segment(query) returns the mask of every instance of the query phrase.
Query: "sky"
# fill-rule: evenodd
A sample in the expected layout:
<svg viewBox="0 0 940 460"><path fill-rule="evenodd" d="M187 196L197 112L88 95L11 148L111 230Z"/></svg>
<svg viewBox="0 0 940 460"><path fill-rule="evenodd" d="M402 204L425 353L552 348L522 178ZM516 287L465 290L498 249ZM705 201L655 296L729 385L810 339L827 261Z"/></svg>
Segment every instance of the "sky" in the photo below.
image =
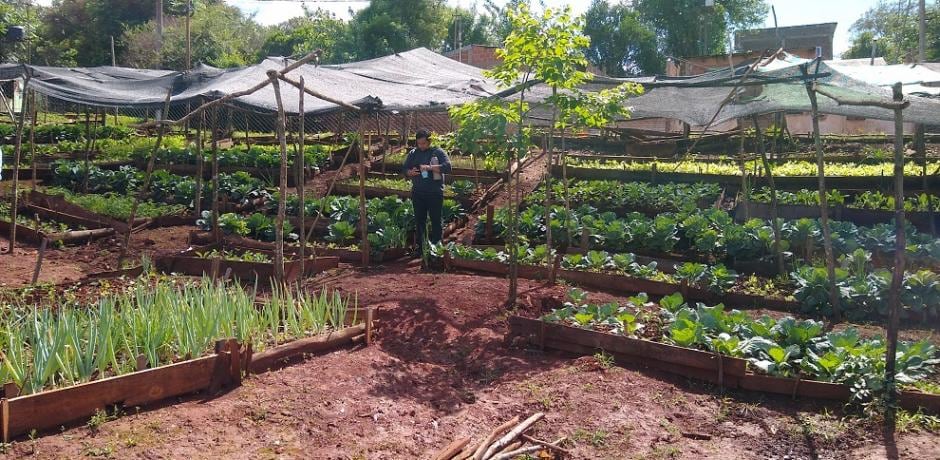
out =
<svg viewBox="0 0 940 460"><path fill-rule="evenodd" d="M851 24L870 8L877 4L879 0L765 0L768 4L775 7L779 26L786 26L830 22L838 22L834 43L834 53L838 56L849 47L850 36L849 31ZM366 6L369 1L295 1L225 0L230 4L238 7L246 13L255 14L255 19L260 23L267 25L280 23L292 17L302 15L302 5L315 8L319 7L332 12L342 19L350 18L349 9L357 10ZM590 6L591 0L544 0L547 6L556 8L567 4L571 5L575 13L582 13ZM447 0L452 6L471 7L474 3L482 6L483 0ZM768 15L764 25L768 27L774 26L772 16ZM49 4L52 0L38 0L42 4Z"/></svg>

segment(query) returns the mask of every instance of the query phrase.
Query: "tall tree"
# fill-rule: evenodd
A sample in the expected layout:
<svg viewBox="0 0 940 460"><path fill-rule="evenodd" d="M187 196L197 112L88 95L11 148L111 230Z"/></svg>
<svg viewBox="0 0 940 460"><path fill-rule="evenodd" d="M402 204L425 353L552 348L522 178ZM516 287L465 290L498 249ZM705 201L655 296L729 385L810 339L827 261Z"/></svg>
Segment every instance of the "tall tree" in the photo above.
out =
<svg viewBox="0 0 940 460"><path fill-rule="evenodd" d="M49 42L49 47L58 47L62 49L74 50L74 64L86 66L105 65L111 64L110 37L120 38L126 28L142 24L154 18L154 4L152 0L54 0L52 6L46 9L42 19L42 29L40 35ZM119 52L122 44L117 43Z"/></svg>
<svg viewBox="0 0 940 460"><path fill-rule="evenodd" d="M347 57L340 48L343 37L347 32L347 24L329 12L321 9L311 10L304 6L304 16L293 18L272 28L269 32L258 54L259 59L269 56L290 56L303 55L318 49L322 50L321 63L336 63L345 61Z"/></svg>
<svg viewBox="0 0 940 460"><path fill-rule="evenodd" d="M681 57L720 53L726 51L728 30L732 28L746 28L759 24L765 19L768 8L763 0L726 0L716 1L712 7L706 7L703 0L637 0L633 3L642 20L651 25L657 36L661 52L667 56Z"/></svg>
<svg viewBox="0 0 940 460"><path fill-rule="evenodd" d="M448 9L443 0L372 0L367 7L357 12L350 24L350 32L347 50L355 59L367 59L399 52L422 46L437 50L442 48L449 26Z"/></svg>
<svg viewBox="0 0 940 460"><path fill-rule="evenodd" d="M236 7L221 3L212 2L196 5L195 12L191 19L192 53L193 63L203 63L217 67L235 67L253 64L264 41L264 28L254 21L252 17L246 16ZM168 16L165 20L164 35L161 46L157 36L157 29L153 21L130 29L123 35L122 42L126 47L121 62L126 65L149 68L162 68L180 70L186 68L185 58L186 36L182 18Z"/></svg>
<svg viewBox="0 0 940 460"><path fill-rule="evenodd" d="M872 46L876 39L875 53L876 57L884 57L888 63L916 62L918 46L918 2L913 0L883 1L869 10L851 26L852 41L849 49L843 54L842 58L867 58L871 56ZM927 60L935 59L940 56L940 7L934 2L927 4Z"/></svg>
<svg viewBox="0 0 940 460"><path fill-rule="evenodd" d="M23 26L27 35L26 39L35 47L37 40L37 30L40 24L39 18L43 8L37 5L31 0L8 0L0 2L0 37L4 36L8 28L12 26ZM23 62L27 60L26 55L28 48L25 43L3 43L0 47L0 62L7 62L12 61Z"/></svg>
<svg viewBox="0 0 940 460"><path fill-rule="evenodd" d="M494 32L495 19L491 16L486 14L479 14L475 5L469 9L455 8L449 10L450 19L448 31L443 44L442 51L450 51L454 49L458 32L460 32L460 46L473 44L490 45L498 45L502 41Z"/></svg>
<svg viewBox="0 0 940 460"><path fill-rule="evenodd" d="M610 76L619 77L634 75L660 73L664 67L664 57L658 52L655 32L642 22L639 13L629 6L622 3L611 4L605 0L594 0L585 15L584 34L591 38L591 44L586 54L589 61Z"/></svg>

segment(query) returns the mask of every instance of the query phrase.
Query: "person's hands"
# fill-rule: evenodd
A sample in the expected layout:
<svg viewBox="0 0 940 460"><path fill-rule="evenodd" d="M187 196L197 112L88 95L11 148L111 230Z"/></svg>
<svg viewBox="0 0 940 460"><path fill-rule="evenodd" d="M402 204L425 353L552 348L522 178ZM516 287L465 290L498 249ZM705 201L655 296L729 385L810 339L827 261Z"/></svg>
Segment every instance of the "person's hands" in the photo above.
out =
<svg viewBox="0 0 940 460"><path fill-rule="evenodd" d="M429 165L420 165L420 171L423 172L427 171L431 171L431 166Z"/></svg>
<svg viewBox="0 0 940 460"><path fill-rule="evenodd" d="M410 169L409 169L407 173L408 177L415 177L421 174L418 167L414 167Z"/></svg>

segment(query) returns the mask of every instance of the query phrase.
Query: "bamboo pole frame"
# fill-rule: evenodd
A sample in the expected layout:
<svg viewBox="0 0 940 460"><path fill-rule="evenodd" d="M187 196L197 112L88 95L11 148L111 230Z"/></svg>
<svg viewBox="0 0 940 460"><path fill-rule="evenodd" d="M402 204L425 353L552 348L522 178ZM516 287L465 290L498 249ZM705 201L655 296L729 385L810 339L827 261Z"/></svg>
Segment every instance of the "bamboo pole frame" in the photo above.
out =
<svg viewBox="0 0 940 460"><path fill-rule="evenodd" d="M22 136L27 112L26 107L22 107L20 117L17 123L16 139L15 143L12 190L11 219L11 223L8 254L13 255L15 250L18 197L19 192L18 188L19 184L19 164L21 159L22 147ZM31 77L28 73L24 76L24 92L28 89Z"/></svg>

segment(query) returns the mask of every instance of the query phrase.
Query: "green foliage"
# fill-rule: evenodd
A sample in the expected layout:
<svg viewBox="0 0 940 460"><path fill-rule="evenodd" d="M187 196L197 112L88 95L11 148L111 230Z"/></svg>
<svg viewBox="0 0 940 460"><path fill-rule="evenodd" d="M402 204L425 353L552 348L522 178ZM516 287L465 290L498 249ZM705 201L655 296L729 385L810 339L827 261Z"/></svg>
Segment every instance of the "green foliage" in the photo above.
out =
<svg viewBox="0 0 940 460"><path fill-rule="evenodd" d="M851 44L848 50L843 54L843 58L869 58L872 54L873 38L878 37L875 56L882 57L890 64L918 61L918 2L887 2L881 1L874 5L860 18L853 23L850 29L851 37ZM936 14L940 10L935 2L926 2L927 41L925 45L928 62L940 58L940 44L937 39L940 35L940 20Z"/></svg>
<svg viewBox="0 0 940 460"><path fill-rule="evenodd" d="M454 139L455 144L464 154L507 157L511 147L515 145L513 136L510 130L513 125L518 126L522 118L519 112L499 101L490 99L479 99L479 100L458 106L449 107L449 115L457 126ZM522 109L523 113L528 110L527 105L523 104ZM527 129L524 134L528 133Z"/></svg>
<svg viewBox="0 0 940 460"><path fill-rule="evenodd" d="M13 381L24 395L136 371L137 356L144 355L150 368L186 359L196 358L211 352L215 340L233 337L259 351L267 346L342 327L348 310L355 301L324 289L317 294L276 288L270 297L256 303L256 294L237 285L229 286L207 280L197 283L160 279L152 283L148 280L133 283L125 290L80 303L73 300L54 304L8 306L0 317L0 344L4 357L0 375L6 383Z"/></svg>
<svg viewBox="0 0 940 460"><path fill-rule="evenodd" d="M768 7L763 0L736 0L716 1L711 8L705 7L701 0L639 0L633 3L640 18L654 30L660 44L659 49L663 55L681 57L707 55L725 52L729 29L742 30L762 23L766 16Z"/></svg>
<svg viewBox="0 0 940 460"><path fill-rule="evenodd" d="M404 51L423 46L434 49L438 48L446 37L449 23L450 12L443 2L432 0L373 0L364 8L356 13L349 26L349 33L347 47L350 57L357 59L368 59Z"/></svg>
<svg viewBox="0 0 940 460"><path fill-rule="evenodd" d="M319 8L312 10L304 6L304 16L292 18L281 24L274 26L268 34L257 55L257 59L261 60L269 56L292 56L299 57L315 50L322 50L320 63L338 63L343 61L345 57L340 47L348 28L347 24L330 12Z"/></svg>
<svg viewBox="0 0 940 460"><path fill-rule="evenodd" d="M585 23L584 32L592 41L586 56L590 62L598 67L606 74L612 77L622 77L630 75L648 75L662 73L665 65L663 57L658 53L655 33L644 23L636 10L622 3L603 0L594 0L585 14Z"/></svg>

